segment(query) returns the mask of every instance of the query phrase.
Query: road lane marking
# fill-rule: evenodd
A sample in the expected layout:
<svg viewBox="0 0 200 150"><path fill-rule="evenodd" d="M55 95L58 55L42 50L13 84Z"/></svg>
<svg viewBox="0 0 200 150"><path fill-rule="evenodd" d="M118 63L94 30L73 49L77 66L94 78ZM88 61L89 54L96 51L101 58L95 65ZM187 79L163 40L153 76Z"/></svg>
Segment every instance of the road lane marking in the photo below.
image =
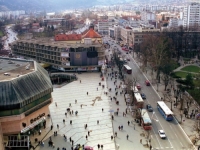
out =
<svg viewBox="0 0 200 150"><path fill-rule="evenodd" d="M178 138L177 134L175 132L175 136Z"/></svg>
<svg viewBox="0 0 200 150"><path fill-rule="evenodd" d="M170 124L170 126L172 130L172 126Z"/></svg>
<svg viewBox="0 0 200 150"><path fill-rule="evenodd" d="M152 127L154 134L155 135L160 147L161 147L161 144L158 139L157 134L153 128Z"/></svg>

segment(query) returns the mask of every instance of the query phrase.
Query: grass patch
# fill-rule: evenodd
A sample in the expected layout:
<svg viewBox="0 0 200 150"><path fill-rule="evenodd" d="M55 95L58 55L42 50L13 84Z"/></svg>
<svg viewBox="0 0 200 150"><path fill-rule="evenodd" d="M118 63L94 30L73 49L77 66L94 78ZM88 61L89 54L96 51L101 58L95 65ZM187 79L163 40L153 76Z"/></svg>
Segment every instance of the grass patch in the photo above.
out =
<svg viewBox="0 0 200 150"><path fill-rule="evenodd" d="M195 87L200 87L200 80L198 79L194 80L193 81Z"/></svg>
<svg viewBox="0 0 200 150"><path fill-rule="evenodd" d="M190 65L191 66L187 66L181 69L181 70L190 72L199 73L200 73L200 68L198 66Z"/></svg>
<svg viewBox="0 0 200 150"><path fill-rule="evenodd" d="M183 78L187 78L185 77L189 74L187 72L177 71L178 72L174 72L174 74L176 77Z"/></svg>

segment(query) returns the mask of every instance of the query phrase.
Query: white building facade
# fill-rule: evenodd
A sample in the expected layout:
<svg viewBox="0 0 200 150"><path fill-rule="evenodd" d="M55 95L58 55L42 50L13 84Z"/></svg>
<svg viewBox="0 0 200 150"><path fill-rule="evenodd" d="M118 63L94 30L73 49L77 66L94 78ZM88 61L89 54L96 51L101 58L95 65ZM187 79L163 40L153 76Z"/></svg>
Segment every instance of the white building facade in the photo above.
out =
<svg viewBox="0 0 200 150"><path fill-rule="evenodd" d="M196 26L199 26L200 24L200 3L191 3L191 4L185 7L184 6L183 19L183 26L189 28Z"/></svg>

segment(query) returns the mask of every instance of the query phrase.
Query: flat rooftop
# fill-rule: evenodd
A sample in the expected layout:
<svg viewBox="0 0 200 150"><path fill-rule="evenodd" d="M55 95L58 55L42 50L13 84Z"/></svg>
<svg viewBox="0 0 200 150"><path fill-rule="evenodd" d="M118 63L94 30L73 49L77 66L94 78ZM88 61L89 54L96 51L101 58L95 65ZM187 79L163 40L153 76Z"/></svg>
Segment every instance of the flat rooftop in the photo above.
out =
<svg viewBox="0 0 200 150"><path fill-rule="evenodd" d="M20 76L27 74L34 71L35 70L34 66L34 62L33 61L29 61L14 59L4 58L0 57L0 81L6 81L14 79L19 77Z"/></svg>
<svg viewBox="0 0 200 150"><path fill-rule="evenodd" d="M52 38L39 38L37 39L24 39L18 40L12 43L12 45L16 43L21 43L19 42L26 43L35 44L47 46L62 48L65 47L72 47L76 48L81 47L89 47L93 46L96 47L100 47L103 45L99 43L86 44L82 43L66 43L69 41L56 41Z"/></svg>

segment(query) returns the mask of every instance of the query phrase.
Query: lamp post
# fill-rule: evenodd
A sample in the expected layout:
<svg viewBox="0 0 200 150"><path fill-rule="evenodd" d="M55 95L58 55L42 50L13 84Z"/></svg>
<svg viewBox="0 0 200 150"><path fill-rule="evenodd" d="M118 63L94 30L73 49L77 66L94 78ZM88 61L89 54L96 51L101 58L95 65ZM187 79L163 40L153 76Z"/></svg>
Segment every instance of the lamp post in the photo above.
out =
<svg viewBox="0 0 200 150"><path fill-rule="evenodd" d="M172 98L170 102L171 102L171 111L173 111L172 108L172 102L173 104Z"/></svg>
<svg viewBox="0 0 200 150"><path fill-rule="evenodd" d="M183 110L180 110L180 112L181 122L179 123L182 123L183 115Z"/></svg>

